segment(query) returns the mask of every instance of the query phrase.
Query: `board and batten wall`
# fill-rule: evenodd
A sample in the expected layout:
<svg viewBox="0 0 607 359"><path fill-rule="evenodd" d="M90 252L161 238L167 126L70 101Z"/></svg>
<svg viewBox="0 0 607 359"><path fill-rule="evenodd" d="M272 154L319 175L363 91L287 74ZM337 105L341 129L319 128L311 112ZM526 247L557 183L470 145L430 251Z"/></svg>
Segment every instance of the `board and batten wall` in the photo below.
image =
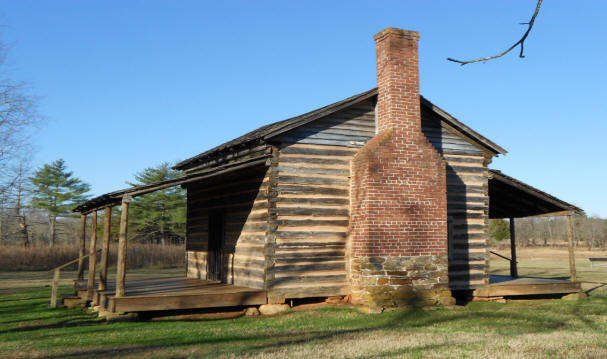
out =
<svg viewBox="0 0 607 359"><path fill-rule="evenodd" d="M220 211L223 217L222 270L221 282L253 288L263 289L265 284L265 246L268 228L268 167L260 166L205 181L187 184L187 239L186 243L187 263L187 277L206 279L209 220L211 212Z"/></svg>
<svg viewBox="0 0 607 359"><path fill-rule="evenodd" d="M489 204L488 189L488 163L491 156L482 150L479 145L474 144L462 134L446 125L442 124L439 116L427 108L422 108L422 130L428 139L443 156L447 164L447 207L449 219L449 271L450 287L455 290L468 290L484 285L488 283L489 256L488 241L488 208Z"/></svg>
<svg viewBox="0 0 607 359"><path fill-rule="evenodd" d="M349 181L350 161L361 146L375 134L374 121L374 102L366 101L357 105L335 113L289 132L278 138L280 142L279 153L274 167L276 183L274 216L276 231L273 239L274 259L269 284L269 298L297 298L342 295L350 293L346 270L349 215Z"/></svg>

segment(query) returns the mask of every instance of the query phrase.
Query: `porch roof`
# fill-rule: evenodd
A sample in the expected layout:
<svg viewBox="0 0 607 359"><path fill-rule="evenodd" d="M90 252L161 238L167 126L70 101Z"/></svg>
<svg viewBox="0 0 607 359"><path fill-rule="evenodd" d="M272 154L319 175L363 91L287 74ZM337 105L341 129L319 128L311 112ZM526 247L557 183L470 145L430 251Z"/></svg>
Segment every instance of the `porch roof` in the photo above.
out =
<svg viewBox="0 0 607 359"><path fill-rule="evenodd" d="M578 213L583 213L583 210L577 207L505 174L498 170L491 169L489 172L490 176L489 183L489 218L518 218L534 216L551 215L563 215L571 212Z"/></svg>
<svg viewBox="0 0 607 359"><path fill-rule="evenodd" d="M256 166L268 165L267 160L268 154L244 161L233 163L228 166L218 166L206 171L188 175L174 179L154 183L140 186L136 186L104 194L91 199L74 208L72 212L79 212L83 214L89 213L107 206L114 206L120 204L124 196L128 196L135 197L170 187L181 185L202 180L235 171Z"/></svg>

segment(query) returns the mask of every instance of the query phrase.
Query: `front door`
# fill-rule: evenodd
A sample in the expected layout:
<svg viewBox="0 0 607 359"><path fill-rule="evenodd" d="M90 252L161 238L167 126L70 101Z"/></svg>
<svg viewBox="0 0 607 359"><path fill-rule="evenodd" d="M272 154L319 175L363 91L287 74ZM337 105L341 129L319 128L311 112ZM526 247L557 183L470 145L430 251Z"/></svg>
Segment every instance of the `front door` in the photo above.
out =
<svg viewBox="0 0 607 359"><path fill-rule="evenodd" d="M221 280L222 274L222 246L224 234L224 215L220 212L214 212L209 215L209 228L207 266L207 280Z"/></svg>

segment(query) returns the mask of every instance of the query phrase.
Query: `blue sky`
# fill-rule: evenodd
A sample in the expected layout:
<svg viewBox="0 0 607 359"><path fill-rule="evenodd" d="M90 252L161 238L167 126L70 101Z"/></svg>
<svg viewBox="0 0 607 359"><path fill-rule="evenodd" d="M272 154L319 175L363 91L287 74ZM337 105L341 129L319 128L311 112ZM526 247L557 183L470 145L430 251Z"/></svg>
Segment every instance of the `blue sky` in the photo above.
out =
<svg viewBox="0 0 607 359"><path fill-rule="evenodd" d="M604 24L607 1L546 1L526 45L526 59L519 59L514 52L496 61L462 67L446 61L445 57L470 58L490 55L505 49L520 37L526 28L517 23L529 20L536 0L504 1L257 1L62 1L6 0L0 6L2 40L10 45L11 78L29 82L32 94L40 97L40 112L48 119L35 137L36 152L32 155L34 166L60 158L98 194L125 187L136 171L159 163L187 158L267 123L295 116L376 86L374 34L388 26L420 31L420 65L422 94L460 120L508 150L509 154L493 161L493 167L603 217L607 217L607 197L605 153L607 81L607 28Z"/></svg>

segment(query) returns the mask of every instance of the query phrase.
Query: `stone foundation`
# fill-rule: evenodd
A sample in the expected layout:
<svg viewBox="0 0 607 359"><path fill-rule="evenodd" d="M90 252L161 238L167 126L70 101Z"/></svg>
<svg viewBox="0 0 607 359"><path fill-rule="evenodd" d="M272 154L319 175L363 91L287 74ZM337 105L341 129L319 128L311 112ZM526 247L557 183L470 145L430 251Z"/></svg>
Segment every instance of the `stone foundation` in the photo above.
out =
<svg viewBox="0 0 607 359"><path fill-rule="evenodd" d="M373 257L360 257L351 259L352 304L363 305L376 308L421 307L443 305L454 305L455 301L448 286L448 260L446 256L423 256L407 257L375 256Z"/></svg>

